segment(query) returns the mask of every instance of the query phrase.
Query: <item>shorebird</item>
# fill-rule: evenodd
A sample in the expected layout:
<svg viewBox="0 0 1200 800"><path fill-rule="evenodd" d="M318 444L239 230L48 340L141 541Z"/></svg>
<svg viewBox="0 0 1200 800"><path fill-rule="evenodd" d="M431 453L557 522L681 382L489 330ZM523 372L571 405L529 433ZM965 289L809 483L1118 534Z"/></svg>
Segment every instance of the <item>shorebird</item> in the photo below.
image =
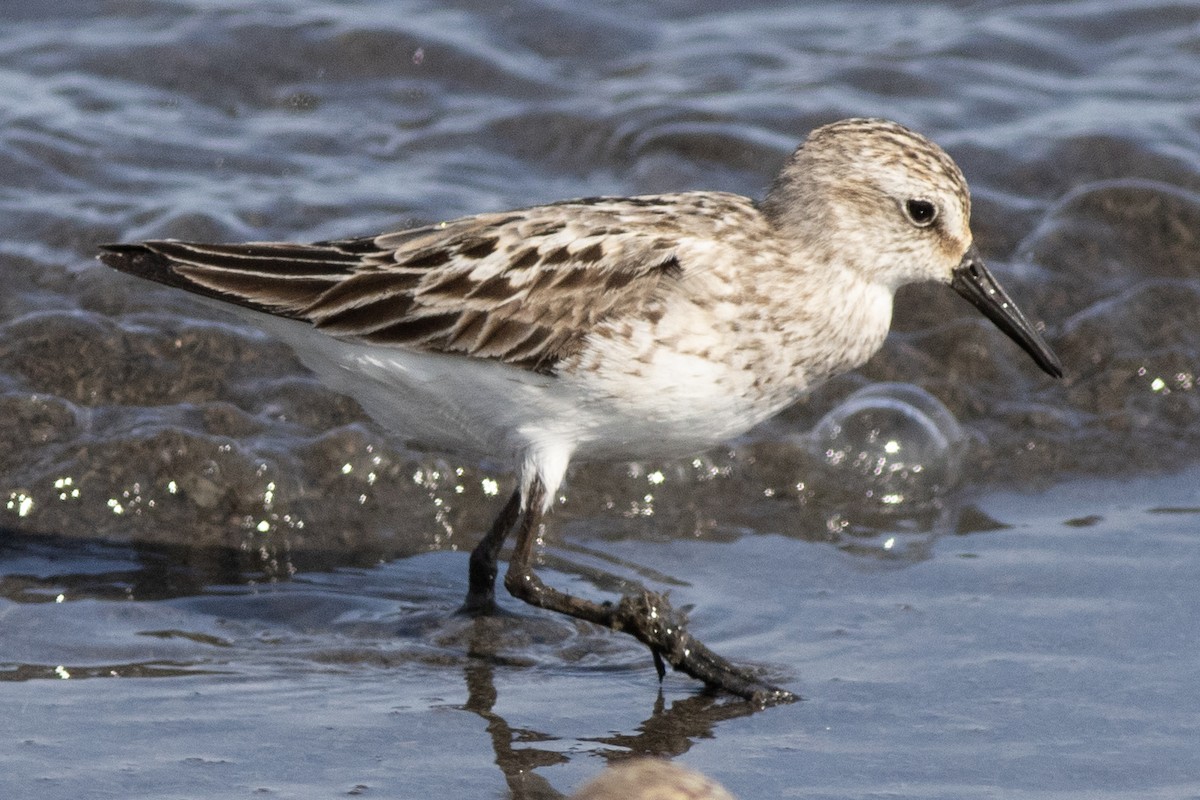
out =
<svg viewBox="0 0 1200 800"><path fill-rule="evenodd" d="M849 118L814 130L785 163L761 203L730 193L702 191L632 197L590 197L500 213L487 213L380 235L304 244L278 243L205 244L168 240L103 246L100 259L115 269L232 304L294 347L302 362L334 388L351 396L384 428L425 446L469 456L506 458L518 476L517 487L470 557L466 613L493 612L498 556L511 530L518 531L504 583L511 594L529 603L632 634L651 648L661 681L667 663L708 684L765 705L795 697L716 655L688 634L682 618L661 595L647 591L604 604L578 598L545 585L532 569L536 537L572 460L632 460L690 455L743 433L829 377L861 365L880 348L890 327L894 291L904 283L946 282L977 307L1052 376L1062 376L1060 361L984 265L972 241L969 191L960 169L938 145L894 121Z"/></svg>

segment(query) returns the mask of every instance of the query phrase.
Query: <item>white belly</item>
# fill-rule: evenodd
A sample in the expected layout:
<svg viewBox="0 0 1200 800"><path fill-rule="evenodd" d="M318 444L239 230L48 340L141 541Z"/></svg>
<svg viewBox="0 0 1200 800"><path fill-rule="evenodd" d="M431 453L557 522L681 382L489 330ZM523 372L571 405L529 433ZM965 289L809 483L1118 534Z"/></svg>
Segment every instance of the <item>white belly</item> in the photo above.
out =
<svg viewBox="0 0 1200 800"><path fill-rule="evenodd" d="M582 370L557 376L543 375L502 363L335 340L302 323L256 315L254 321L293 346L300 360L329 386L355 399L381 426L408 443L462 455L505 459L514 466L532 450L544 444L583 459L618 460L689 455L747 430L786 403L752 402L746 390L746 373L696 356L662 351L640 370Z"/></svg>

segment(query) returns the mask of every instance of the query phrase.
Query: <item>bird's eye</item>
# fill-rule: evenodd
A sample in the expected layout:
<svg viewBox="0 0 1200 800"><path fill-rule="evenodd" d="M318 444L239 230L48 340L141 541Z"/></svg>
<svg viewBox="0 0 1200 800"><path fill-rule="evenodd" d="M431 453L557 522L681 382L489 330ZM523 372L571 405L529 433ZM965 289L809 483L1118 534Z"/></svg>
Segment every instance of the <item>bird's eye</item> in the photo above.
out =
<svg viewBox="0 0 1200 800"><path fill-rule="evenodd" d="M912 224L918 227L928 227L936 221L938 209L932 201L920 198L910 198L904 204L904 212Z"/></svg>

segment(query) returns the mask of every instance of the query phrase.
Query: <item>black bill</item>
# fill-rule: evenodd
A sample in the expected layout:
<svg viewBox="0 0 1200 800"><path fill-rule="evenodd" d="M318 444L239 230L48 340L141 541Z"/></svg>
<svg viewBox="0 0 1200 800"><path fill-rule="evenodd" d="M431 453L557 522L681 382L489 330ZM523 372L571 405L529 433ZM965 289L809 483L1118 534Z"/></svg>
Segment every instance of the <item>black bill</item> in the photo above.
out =
<svg viewBox="0 0 1200 800"><path fill-rule="evenodd" d="M1037 331L1002 288L984 264L973 245L954 270L951 286L974 305L1016 343L1022 347L1045 372L1059 379L1063 374L1061 362Z"/></svg>

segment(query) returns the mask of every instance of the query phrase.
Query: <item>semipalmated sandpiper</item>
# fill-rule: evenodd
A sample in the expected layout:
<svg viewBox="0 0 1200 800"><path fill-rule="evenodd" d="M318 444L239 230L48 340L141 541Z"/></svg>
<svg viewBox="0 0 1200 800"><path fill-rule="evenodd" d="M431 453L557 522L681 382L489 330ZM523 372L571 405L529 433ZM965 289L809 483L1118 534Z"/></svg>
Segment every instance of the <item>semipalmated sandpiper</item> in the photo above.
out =
<svg viewBox="0 0 1200 800"><path fill-rule="evenodd" d="M493 611L498 552L511 529L519 532L504 583L512 594L529 603L630 633L649 646L662 676L665 662L707 683L763 704L793 699L793 695L718 657L687 633L681 616L658 593L646 592L601 605L547 587L532 570L537 533L572 459L634 460L692 454L750 429L832 375L858 367L880 348L890 327L894 291L903 284L933 280L951 285L1011 337L1051 376L1062 376L1059 360L987 270L973 245L968 188L958 167L938 146L895 122L852 118L819 128L788 159L762 202L729 193L701 191L626 198L594 197L460 219L376 236L315 243L204 244L162 240L105 246L100 257L110 267L251 310L256 322L292 345L304 363L334 388L354 397L381 425L410 441L462 455L507 458L519 476L518 487L471 556L466 612Z"/></svg>

